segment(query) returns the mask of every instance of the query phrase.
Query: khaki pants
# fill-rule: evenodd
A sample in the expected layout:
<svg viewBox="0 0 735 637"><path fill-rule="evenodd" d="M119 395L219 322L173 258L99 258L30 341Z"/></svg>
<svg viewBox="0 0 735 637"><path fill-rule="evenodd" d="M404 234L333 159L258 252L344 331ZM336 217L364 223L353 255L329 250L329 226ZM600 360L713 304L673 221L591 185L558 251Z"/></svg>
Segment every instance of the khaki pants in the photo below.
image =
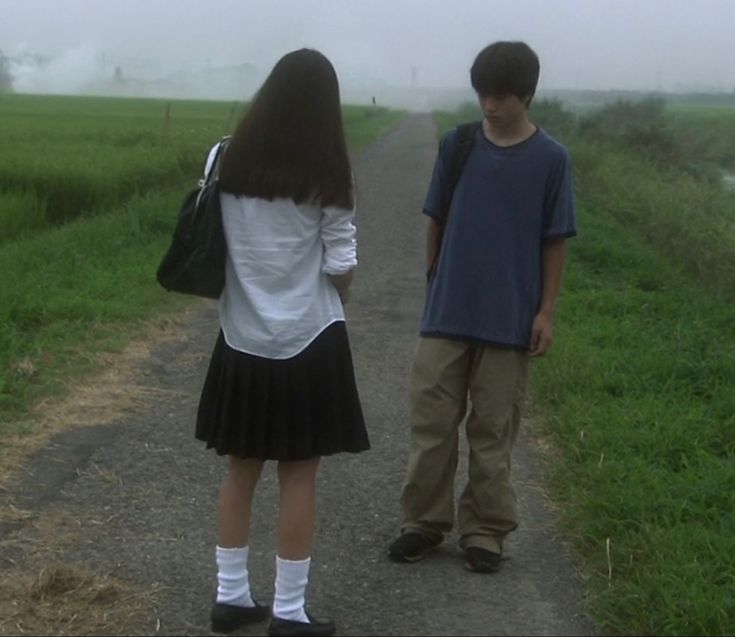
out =
<svg viewBox="0 0 735 637"><path fill-rule="evenodd" d="M516 498L510 482L511 451L518 433L528 371L528 356L525 352L437 338L420 338L411 375L410 390L410 414L412 437L407 478L401 498L404 514L403 531L419 531L438 541L454 525L454 478L458 461L458 441L459 427L469 407L466 429L469 446L469 481L459 500L457 520L461 547L476 546L501 553L504 537L518 526Z"/></svg>

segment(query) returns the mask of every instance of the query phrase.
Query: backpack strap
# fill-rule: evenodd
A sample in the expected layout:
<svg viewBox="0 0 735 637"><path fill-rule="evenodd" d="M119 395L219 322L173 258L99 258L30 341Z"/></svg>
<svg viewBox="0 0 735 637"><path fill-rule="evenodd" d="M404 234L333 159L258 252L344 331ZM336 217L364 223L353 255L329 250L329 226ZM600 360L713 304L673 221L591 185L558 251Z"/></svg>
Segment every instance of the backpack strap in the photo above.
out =
<svg viewBox="0 0 735 637"><path fill-rule="evenodd" d="M449 160L449 189L446 196L439 245L435 257L426 274L427 280L431 278L437 267L440 253L443 245L445 232L449 216L453 195L474 144L475 135L481 125L480 121L461 124L457 127L456 142Z"/></svg>
<svg viewBox="0 0 735 637"><path fill-rule="evenodd" d="M457 127L456 142L453 152L450 158L449 169L449 191L446 198L445 225L447 219L453 195L469 156L472 150L476 133L479 129L481 125L480 121L461 124Z"/></svg>

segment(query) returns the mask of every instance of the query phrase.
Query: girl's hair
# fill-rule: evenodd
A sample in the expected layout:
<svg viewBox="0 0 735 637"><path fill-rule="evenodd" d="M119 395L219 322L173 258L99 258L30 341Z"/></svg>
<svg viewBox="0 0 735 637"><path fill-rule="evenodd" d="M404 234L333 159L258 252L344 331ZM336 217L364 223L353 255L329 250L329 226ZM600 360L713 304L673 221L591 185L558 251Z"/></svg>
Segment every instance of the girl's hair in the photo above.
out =
<svg viewBox="0 0 735 637"><path fill-rule="evenodd" d="M526 43L514 41L500 41L492 44L483 49L477 56L470 70L471 82L473 87L479 96L483 97L509 95L514 95L518 98L527 100L527 106L535 93L540 71L540 63L537 55Z"/></svg>
<svg viewBox="0 0 735 637"><path fill-rule="evenodd" d="M313 202L323 206L332 205L350 209L353 205L353 190L352 173L344 133L337 76L332 65L324 55L315 50L301 49L287 54L279 60L256 95L249 109L238 125L224 154L220 174L220 187L223 192L267 199L289 198L298 203Z"/></svg>

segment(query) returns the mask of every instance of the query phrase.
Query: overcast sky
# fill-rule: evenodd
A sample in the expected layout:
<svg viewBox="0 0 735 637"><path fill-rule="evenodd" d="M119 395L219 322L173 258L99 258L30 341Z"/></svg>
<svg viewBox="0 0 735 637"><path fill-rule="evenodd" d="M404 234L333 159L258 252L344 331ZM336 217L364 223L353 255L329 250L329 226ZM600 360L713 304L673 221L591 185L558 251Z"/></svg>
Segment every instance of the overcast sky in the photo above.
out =
<svg viewBox="0 0 735 637"><path fill-rule="evenodd" d="M676 89L685 85L735 90L735 0L397 0L0 0L0 49L10 55L31 52L57 56L104 55L108 61L123 63L139 72L208 64L221 65L249 62L267 71L283 53L304 46L319 49L331 59L340 75L365 75L408 86L415 67L419 86L462 86L468 84L468 69L476 53L485 45L500 38L526 40L542 58L541 88L644 89Z"/></svg>

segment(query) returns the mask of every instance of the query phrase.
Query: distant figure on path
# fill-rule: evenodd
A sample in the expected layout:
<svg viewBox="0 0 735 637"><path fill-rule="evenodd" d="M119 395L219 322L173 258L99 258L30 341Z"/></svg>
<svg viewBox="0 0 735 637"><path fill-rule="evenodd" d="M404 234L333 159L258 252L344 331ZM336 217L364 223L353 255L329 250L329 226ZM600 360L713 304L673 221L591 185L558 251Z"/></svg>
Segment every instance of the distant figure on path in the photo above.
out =
<svg viewBox="0 0 735 637"><path fill-rule="evenodd" d="M219 301L220 331L203 388L197 416L196 436L221 455L229 455L229 472L219 492L217 548L218 586L211 617L214 632L231 632L242 625L267 619L272 609L257 603L251 595L248 568L250 520L253 494L266 459L277 461L280 490L275 589L269 635L332 635L335 631L333 620L312 618L304 609L314 531L316 474L322 455L368 450L369 443L356 386L343 308L356 260L355 200L353 179L344 133L337 76L329 60L317 51L302 49L285 55L275 66L234 133L224 155L220 175L221 206L228 250L225 288Z"/></svg>
<svg viewBox="0 0 735 637"><path fill-rule="evenodd" d="M391 560L414 563L439 544L454 525L454 478L458 461L458 428L465 416L469 447L469 481L458 503L457 524L467 569L476 572L496 572L501 566L504 538L519 525L516 500L510 481L512 448L518 433L530 359L544 355L551 345L555 304L561 285L565 256L565 239L576 234L571 161L567 150L529 120L528 109L536 89L540 67L536 54L523 42L497 42L480 51L471 68L471 82L485 117L481 122L452 130L443 135L423 211L429 218L427 241L427 292L418 345L410 379L411 446L407 477L401 497L404 518L399 537L388 547Z"/></svg>

